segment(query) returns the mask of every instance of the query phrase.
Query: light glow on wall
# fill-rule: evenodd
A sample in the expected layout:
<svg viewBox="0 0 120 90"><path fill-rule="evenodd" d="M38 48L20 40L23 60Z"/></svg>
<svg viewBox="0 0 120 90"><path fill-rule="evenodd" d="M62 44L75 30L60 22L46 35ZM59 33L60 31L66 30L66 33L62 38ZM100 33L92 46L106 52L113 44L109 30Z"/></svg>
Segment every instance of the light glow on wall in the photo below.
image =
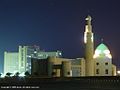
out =
<svg viewBox="0 0 120 90"><path fill-rule="evenodd" d="M101 56L105 56L111 59L112 57L112 55L111 55L109 50L106 45L102 44L101 44L96 48L95 53L93 57L94 58L100 57Z"/></svg>
<svg viewBox="0 0 120 90"><path fill-rule="evenodd" d="M84 42L86 45L87 41L87 33L85 31L84 36Z"/></svg>
<svg viewBox="0 0 120 90"><path fill-rule="evenodd" d="M120 70L118 70L117 73L120 74Z"/></svg>

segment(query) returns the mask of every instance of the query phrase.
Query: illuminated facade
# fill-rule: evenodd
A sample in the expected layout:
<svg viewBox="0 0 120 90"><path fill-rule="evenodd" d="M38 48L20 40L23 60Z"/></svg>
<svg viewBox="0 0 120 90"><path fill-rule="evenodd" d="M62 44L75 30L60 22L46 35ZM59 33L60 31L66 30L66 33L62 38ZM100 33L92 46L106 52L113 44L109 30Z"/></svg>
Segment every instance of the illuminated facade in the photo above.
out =
<svg viewBox="0 0 120 90"><path fill-rule="evenodd" d="M20 72L22 72L29 71L27 72L31 73L31 58L45 59L49 57L50 56L61 57L62 55L60 51L53 52L49 52L41 51L39 48L39 46L22 46L24 47L20 46L19 47L19 61L20 65L19 63Z"/></svg>
<svg viewBox="0 0 120 90"><path fill-rule="evenodd" d="M18 53L16 52L4 52L4 74L9 73L7 72L12 73L14 73L19 71L18 65L19 65L18 57Z"/></svg>
<svg viewBox="0 0 120 90"><path fill-rule="evenodd" d="M116 65L112 64L112 76L117 76L117 69Z"/></svg>
<svg viewBox="0 0 120 90"><path fill-rule="evenodd" d="M62 55L61 51L55 51L51 52L39 51L37 54L37 58L41 59L45 59L49 57L62 57Z"/></svg>
<svg viewBox="0 0 120 90"><path fill-rule="evenodd" d="M32 68L31 70L32 76L36 76L37 75L43 77L76 77L85 76L85 60L83 58L71 59L64 58L54 57L49 57L45 59L42 59L32 58Z"/></svg>
<svg viewBox="0 0 120 90"><path fill-rule="evenodd" d="M95 55L94 52L94 36L92 30L91 20L91 16L88 15L86 19L86 23L84 35L85 51L85 76L115 76L116 74L116 66L112 64L112 56L107 46L104 44L103 43L98 46L95 51Z"/></svg>
<svg viewBox="0 0 120 90"><path fill-rule="evenodd" d="M73 60L71 60L72 76L72 77L76 77L85 76L85 59L83 58L77 58Z"/></svg>
<svg viewBox="0 0 120 90"><path fill-rule="evenodd" d="M18 52L5 52L4 55L4 73L9 72L13 73L14 72L25 73L23 72L29 71L27 72L31 73L31 58L45 59L49 57L49 56L54 57L61 57L62 55L63 54L59 51L49 52L41 51L39 48L39 46L19 46L19 48Z"/></svg>
<svg viewBox="0 0 120 90"><path fill-rule="evenodd" d="M112 55L111 55L109 50L107 46L106 45L102 43L103 44L101 44L96 48L94 56L95 64L95 76L112 76L113 75L112 68Z"/></svg>
<svg viewBox="0 0 120 90"><path fill-rule="evenodd" d="M31 57L32 57L36 56L37 52L41 51L39 50L39 46L19 46L19 67L20 73L27 71L30 72L31 70L30 71L31 67Z"/></svg>

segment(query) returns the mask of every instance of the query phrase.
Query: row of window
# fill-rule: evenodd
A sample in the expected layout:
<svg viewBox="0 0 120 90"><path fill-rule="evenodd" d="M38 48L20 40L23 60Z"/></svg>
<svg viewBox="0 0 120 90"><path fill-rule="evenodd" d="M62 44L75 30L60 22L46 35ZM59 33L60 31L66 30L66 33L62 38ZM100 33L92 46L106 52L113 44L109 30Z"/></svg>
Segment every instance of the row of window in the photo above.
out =
<svg viewBox="0 0 120 90"><path fill-rule="evenodd" d="M96 74L100 74L100 69L96 69ZM105 74L108 74L108 69L105 69Z"/></svg>
<svg viewBox="0 0 120 90"><path fill-rule="evenodd" d="M108 65L108 62L106 62L105 65ZM98 61L96 64L97 65L99 65Z"/></svg>

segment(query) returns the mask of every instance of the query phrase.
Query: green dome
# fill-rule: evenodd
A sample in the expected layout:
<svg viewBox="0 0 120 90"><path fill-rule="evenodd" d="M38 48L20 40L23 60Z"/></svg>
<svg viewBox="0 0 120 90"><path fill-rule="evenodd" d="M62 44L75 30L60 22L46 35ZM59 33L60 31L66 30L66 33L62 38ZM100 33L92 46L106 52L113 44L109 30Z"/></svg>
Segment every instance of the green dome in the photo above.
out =
<svg viewBox="0 0 120 90"><path fill-rule="evenodd" d="M110 58L112 58L112 57L108 48L105 44L101 43L103 44L101 44L97 47L95 51L94 58L101 56L103 57L106 56Z"/></svg>
<svg viewBox="0 0 120 90"><path fill-rule="evenodd" d="M100 51L109 50L107 46L106 45L102 43L103 44L101 44L95 49L98 50L102 50Z"/></svg>

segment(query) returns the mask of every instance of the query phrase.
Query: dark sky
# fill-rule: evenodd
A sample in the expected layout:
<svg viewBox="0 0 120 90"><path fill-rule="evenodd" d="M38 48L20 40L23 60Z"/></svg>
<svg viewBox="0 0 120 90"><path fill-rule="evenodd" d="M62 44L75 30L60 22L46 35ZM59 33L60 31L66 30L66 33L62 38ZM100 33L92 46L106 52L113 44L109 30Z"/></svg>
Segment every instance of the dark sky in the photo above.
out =
<svg viewBox="0 0 120 90"><path fill-rule="evenodd" d="M101 42L101 38L105 39L104 40L104 43L107 45L111 52L113 57L113 63L117 65L118 67L120 64L120 32L120 0L0 0L0 67L2 70L3 66L3 54L5 50L8 51L17 51L18 47L18 45L39 45L42 50L48 51L52 51L59 50L63 52L63 57L70 58L84 57L84 50L83 35L85 23L85 18L88 14L92 16L93 20L92 21L95 43L95 48Z"/></svg>

